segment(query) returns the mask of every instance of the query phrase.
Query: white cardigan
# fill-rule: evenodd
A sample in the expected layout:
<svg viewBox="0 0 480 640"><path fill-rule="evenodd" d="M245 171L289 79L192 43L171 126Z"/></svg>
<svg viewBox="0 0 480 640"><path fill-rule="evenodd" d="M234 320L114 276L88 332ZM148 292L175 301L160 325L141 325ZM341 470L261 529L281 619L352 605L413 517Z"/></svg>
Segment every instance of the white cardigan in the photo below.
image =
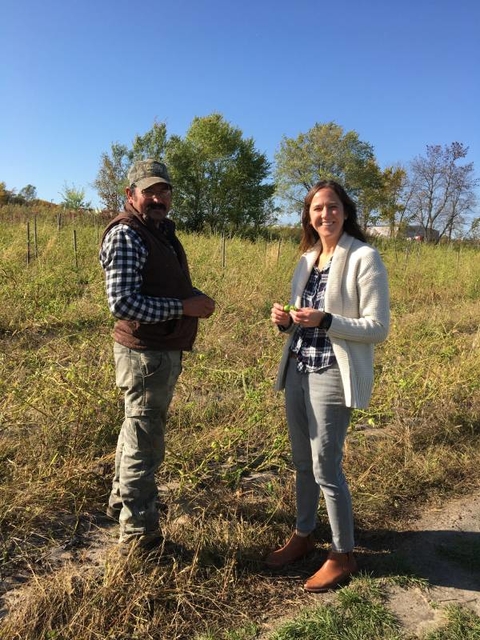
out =
<svg viewBox="0 0 480 640"><path fill-rule="evenodd" d="M332 314L332 323L327 333L332 343L334 352L340 371L344 389L346 405L353 408L366 408L370 400L373 384L373 345L387 339L390 318L388 280L386 270L377 249L347 234L343 233L335 249L328 277L325 294L325 311ZM321 245L319 241L315 246L302 255L293 275L290 304L302 307L301 298L312 269L321 251ZM287 331L290 335L284 347L277 378L275 389L280 390L284 389L290 347L296 326L291 325Z"/></svg>

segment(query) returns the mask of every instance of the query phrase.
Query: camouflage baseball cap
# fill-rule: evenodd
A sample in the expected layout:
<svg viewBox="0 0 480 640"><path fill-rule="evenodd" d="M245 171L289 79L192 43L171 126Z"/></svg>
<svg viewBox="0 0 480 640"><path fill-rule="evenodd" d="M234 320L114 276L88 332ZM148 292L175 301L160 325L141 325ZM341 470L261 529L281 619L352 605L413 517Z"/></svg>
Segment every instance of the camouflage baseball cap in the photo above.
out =
<svg viewBox="0 0 480 640"><path fill-rule="evenodd" d="M153 159L148 159L135 162L129 170L127 175L129 183L129 185L135 184L140 189L145 189L157 183L165 183L171 186L171 182L168 173L166 165Z"/></svg>

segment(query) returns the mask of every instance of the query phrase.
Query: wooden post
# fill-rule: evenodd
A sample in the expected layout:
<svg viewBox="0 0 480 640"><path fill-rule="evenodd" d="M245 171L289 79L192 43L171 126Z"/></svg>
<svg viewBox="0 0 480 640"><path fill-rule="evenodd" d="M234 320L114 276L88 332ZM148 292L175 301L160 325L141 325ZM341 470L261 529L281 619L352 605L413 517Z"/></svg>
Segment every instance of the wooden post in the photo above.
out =
<svg viewBox="0 0 480 640"><path fill-rule="evenodd" d="M73 233L73 241L74 253L75 263L75 267L78 268L78 263L77 244L77 240L76 231L74 228Z"/></svg>
<svg viewBox="0 0 480 640"><path fill-rule="evenodd" d="M226 241L225 234L222 234L222 267L225 268L226 266Z"/></svg>
<svg viewBox="0 0 480 640"><path fill-rule="evenodd" d="M36 260L38 257L38 244L37 225L37 217L35 213L34 218L34 253Z"/></svg>
<svg viewBox="0 0 480 640"><path fill-rule="evenodd" d="M27 267L30 263L30 225L28 221L27 222L26 230L27 240L27 253L26 257Z"/></svg>

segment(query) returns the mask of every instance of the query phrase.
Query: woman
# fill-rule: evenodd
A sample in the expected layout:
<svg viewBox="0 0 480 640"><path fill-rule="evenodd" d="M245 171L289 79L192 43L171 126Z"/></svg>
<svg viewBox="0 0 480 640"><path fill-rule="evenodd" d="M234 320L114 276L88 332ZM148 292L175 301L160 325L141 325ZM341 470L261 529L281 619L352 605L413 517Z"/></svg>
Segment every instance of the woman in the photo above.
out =
<svg viewBox="0 0 480 640"><path fill-rule="evenodd" d="M373 384L373 345L386 339L389 325L389 300L387 274L378 252L368 244L357 220L356 206L340 184L333 181L321 181L314 185L305 198L302 219L303 232L301 248L304 252L293 275L290 310L275 302L271 311L271 321L289 335L280 364L276 389L285 389L286 411L293 461L296 472L296 530L285 545L267 555L266 564L271 568L279 568L296 561L313 550L318 503L321 490L324 497L332 536L331 550L324 564L303 586L307 592L320 592L338 586L358 570L354 554L354 527L350 493L342 468L343 448L352 409L367 407Z"/></svg>

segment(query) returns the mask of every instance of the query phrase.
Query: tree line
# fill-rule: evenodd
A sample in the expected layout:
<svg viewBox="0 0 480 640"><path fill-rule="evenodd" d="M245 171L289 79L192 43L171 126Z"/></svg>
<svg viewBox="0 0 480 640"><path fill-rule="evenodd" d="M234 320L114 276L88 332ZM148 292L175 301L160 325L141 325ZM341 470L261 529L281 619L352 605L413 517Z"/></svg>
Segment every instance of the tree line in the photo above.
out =
<svg viewBox="0 0 480 640"><path fill-rule="evenodd" d="M7 189L5 182L0 182L0 207L3 205L11 205L30 206L42 204L51 204L53 208L59 206L52 203L47 203L38 199L36 186L29 184L18 191ZM65 209L74 210L87 210L91 209L91 203L85 200L85 189L79 189L74 185L69 185L65 183L61 192L62 200L60 206Z"/></svg>
<svg viewBox="0 0 480 640"><path fill-rule="evenodd" d="M425 153L416 157L406 166L396 164L382 169L379 165L372 145L360 139L357 131L346 131L335 122L317 123L308 131L293 138L283 137L272 163L256 148L254 139L245 137L242 131L225 120L221 114L214 113L205 117L195 117L184 137L168 134L166 124L157 122L143 135L136 135L130 146L116 142L101 155L98 173L93 185L105 210L113 214L123 208L128 169L133 161L152 157L165 162L171 174L174 190L172 217L180 228L192 231L240 234L255 234L276 223L281 216L292 214L298 218L306 192L320 179L334 179L340 181L357 202L362 225L366 229L376 225L389 226L392 237L412 223L421 228L427 241L458 237L479 237L480 218L471 217L478 202L475 191L479 184L474 172L474 162L467 162L468 147L459 142L443 145L427 145ZM88 208L83 191L65 185L63 205L73 209ZM29 185L15 195L27 203L33 201L35 188ZM5 192L5 185L0 182L0 205Z"/></svg>

